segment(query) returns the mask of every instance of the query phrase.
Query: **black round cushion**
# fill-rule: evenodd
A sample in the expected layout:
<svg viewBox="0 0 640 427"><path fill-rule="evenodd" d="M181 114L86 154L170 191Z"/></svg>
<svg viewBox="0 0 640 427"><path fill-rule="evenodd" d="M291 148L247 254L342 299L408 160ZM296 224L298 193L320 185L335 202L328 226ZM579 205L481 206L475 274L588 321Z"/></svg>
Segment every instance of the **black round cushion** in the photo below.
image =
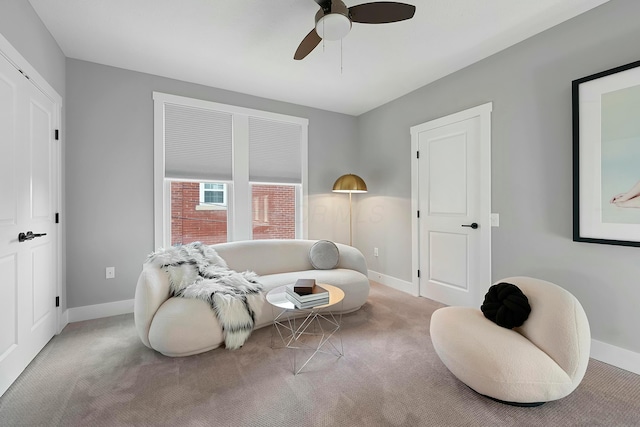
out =
<svg viewBox="0 0 640 427"><path fill-rule="evenodd" d="M510 329L521 326L528 317L531 311L528 299L517 286L509 283L501 282L490 287L486 295L483 303L481 309L485 317L500 326Z"/></svg>

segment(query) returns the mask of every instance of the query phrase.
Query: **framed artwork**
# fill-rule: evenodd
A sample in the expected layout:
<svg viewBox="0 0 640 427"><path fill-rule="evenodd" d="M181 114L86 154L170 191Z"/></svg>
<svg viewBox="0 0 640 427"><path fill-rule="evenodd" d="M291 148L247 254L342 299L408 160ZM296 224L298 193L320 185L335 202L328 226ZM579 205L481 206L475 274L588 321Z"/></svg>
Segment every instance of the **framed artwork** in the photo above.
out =
<svg viewBox="0 0 640 427"><path fill-rule="evenodd" d="M640 247L640 61L572 81L573 135L573 241Z"/></svg>

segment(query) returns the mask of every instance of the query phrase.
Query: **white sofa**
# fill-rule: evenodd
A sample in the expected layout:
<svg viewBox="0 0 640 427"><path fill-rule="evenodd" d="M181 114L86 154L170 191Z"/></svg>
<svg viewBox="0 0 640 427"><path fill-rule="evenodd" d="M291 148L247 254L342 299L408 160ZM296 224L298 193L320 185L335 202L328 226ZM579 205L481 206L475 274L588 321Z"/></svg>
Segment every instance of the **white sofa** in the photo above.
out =
<svg viewBox="0 0 640 427"><path fill-rule="evenodd" d="M293 283L299 278L314 278L319 283L331 284L342 289L345 295L342 305L337 307L344 313L355 311L365 303L369 294L370 286L367 276L367 266L363 255L357 248L337 243L339 258L337 268L325 270L314 269L309 257L309 252L316 240L253 240L211 245L233 270L240 272L248 270L253 271L260 276L259 282L264 286L264 294L275 287ZM209 305L203 300L169 297L169 277L163 269L145 262L136 287L134 312L135 324L140 338L145 345L165 355L175 357L197 354L219 347L224 341L223 333L216 317ZM260 315L255 319L255 328L270 325L279 311L272 309L269 303L264 300Z"/></svg>

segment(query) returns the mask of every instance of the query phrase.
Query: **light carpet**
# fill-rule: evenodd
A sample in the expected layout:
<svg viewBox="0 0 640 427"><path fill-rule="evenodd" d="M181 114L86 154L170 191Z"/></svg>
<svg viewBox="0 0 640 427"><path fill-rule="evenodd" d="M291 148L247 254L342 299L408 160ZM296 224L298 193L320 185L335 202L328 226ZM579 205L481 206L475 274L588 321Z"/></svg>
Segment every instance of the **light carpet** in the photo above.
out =
<svg viewBox="0 0 640 427"><path fill-rule="evenodd" d="M640 425L640 376L591 359L584 381L574 393L563 399L534 408L521 408L504 405L479 396L451 375L434 352L429 335L429 323L432 312L442 305L426 299L414 297L374 283L367 304L357 312L343 316L341 329L345 355L342 359L320 354L301 374L294 376L291 371L290 349L271 349L272 327L256 330L240 350L219 349L187 358L169 358L143 346L136 334L131 314L70 324L48 344L0 400L0 426L13 426L635 426Z"/></svg>

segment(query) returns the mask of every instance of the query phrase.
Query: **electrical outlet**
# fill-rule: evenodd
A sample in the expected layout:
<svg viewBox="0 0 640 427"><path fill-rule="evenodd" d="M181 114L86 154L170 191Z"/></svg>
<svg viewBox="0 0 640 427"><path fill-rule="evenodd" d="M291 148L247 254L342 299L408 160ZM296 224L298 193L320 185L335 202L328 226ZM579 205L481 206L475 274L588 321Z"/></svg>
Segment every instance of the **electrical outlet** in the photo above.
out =
<svg viewBox="0 0 640 427"><path fill-rule="evenodd" d="M106 279L111 279L115 278L115 267L106 267Z"/></svg>
<svg viewBox="0 0 640 427"><path fill-rule="evenodd" d="M378 249L377 247L374 247L373 255L376 257L378 257L379 254Z"/></svg>

